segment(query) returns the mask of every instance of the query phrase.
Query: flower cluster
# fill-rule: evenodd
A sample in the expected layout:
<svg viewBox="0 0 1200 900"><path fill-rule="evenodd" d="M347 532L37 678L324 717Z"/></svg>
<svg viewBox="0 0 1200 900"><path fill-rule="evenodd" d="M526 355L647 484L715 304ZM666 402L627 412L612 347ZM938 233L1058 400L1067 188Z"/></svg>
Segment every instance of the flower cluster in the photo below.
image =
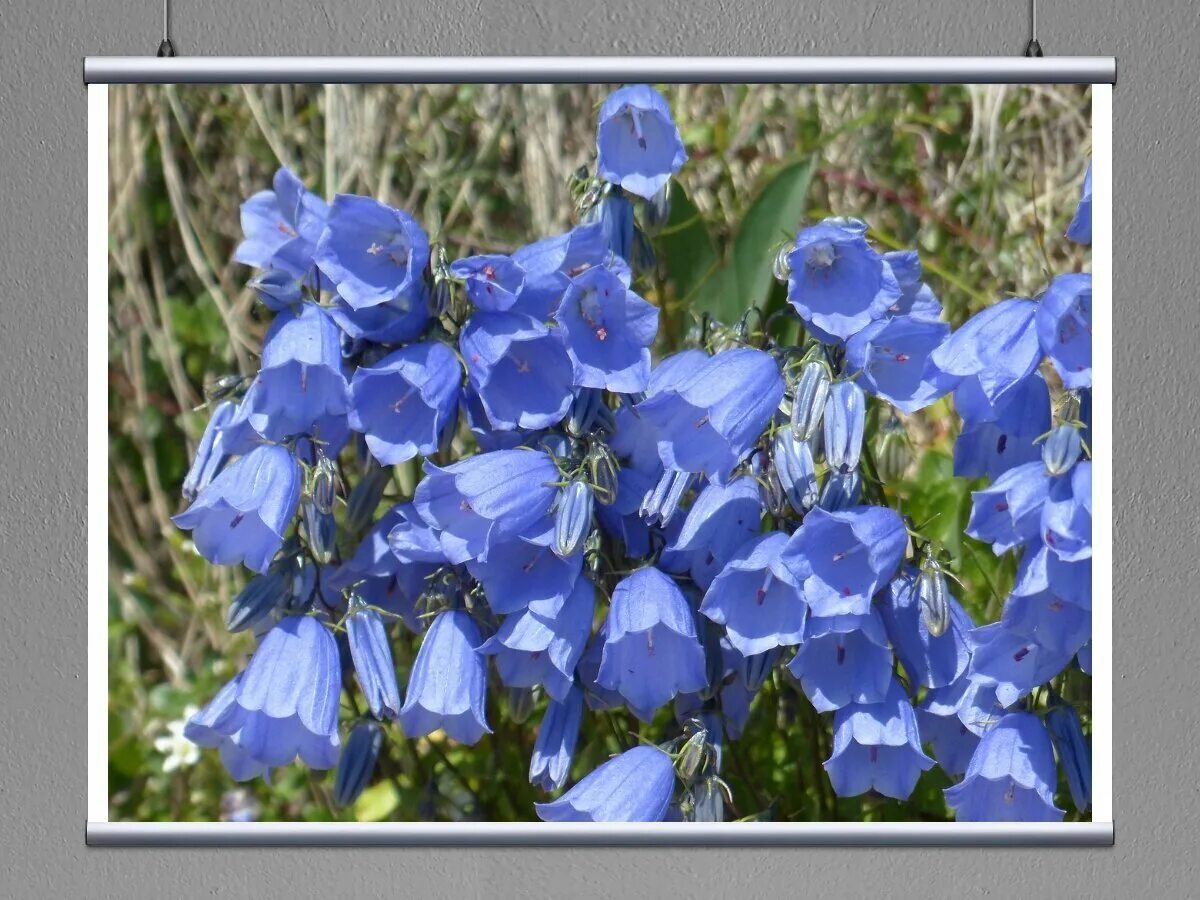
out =
<svg viewBox="0 0 1200 900"><path fill-rule="evenodd" d="M548 821L719 821L751 800L733 797L721 774L728 742L738 740L767 681L799 690L818 713L832 715L832 750L824 765L834 793L907 798L934 761L959 780L945 795L960 819L1055 819L1056 754L1081 811L1089 801L1088 745L1078 712L1063 699L1064 669L1090 667L1090 275L1059 275L1039 298L1001 300L952 331L913 251L879 253L860 220L831 218L802 229L775 261L799 343L741 325L704 327L689 347L654 361L660 308L639 294L655 265L653 238L669 216L672 180L689 158L664 96L645 84L616 90L599 109L595 174L575 174L582 218L575 228L502 254L471 246L452 260L410 214L371 197L338 194L327 204L286 168L243 206L238 260L258 270L250 285L272 315L256 376L223 378L175 520L211 564L243 564L255 573L227 611L230 631L253 630L259 643L248 665L186 724L186 738L218 751L232 778L244 781L296 760L336 772L333 799L349 805L369 783L389 740L426 738L470 745L488 738L499 710L519 720L542 707L528 780L548 793L571 789L529 811ZM904 475L905 418L951 396L964 425L955 445L955 475L991 480L975 497L966 534L1020 560L999 621L978 627L950 589L957 577L941 548L903 515L892 484ZM657 735L576 778L573 763L584 717L621 706ZM392 651L401 628L420 645L402 680ZM1090 235L1090 196L1071 225L1071 237ZM416 489L397 492L402 469Z"/></svg>

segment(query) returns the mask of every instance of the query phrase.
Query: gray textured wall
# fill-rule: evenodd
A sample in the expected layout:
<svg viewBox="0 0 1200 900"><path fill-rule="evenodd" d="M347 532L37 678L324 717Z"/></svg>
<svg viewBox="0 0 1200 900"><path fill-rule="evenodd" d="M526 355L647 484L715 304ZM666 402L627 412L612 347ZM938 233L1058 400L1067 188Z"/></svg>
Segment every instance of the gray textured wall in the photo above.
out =
<svg viewBox="0 0 1200 900"><path fill-rule="evenodd" d="M85 252L86 106L80 75L83 55L151 53L159 40L159 0L8 0L0 9L0 262L6 315L0 333L0 458L3 462L0 573L6 612L0 637L0 893L14 897L267 896L485 896L782 894L814 896L1182 896L1194 892L1200 768L1195 746L1198 547L1188 505L1195 440L1194 350L1200 323L1197 265L1200 89L1191 52L1200 38L1200 10L1192 0L1041 0L1039 36L1050 54L1116 54L1120 80L1115 92L1115 538L1116 848L1103 850L626 850L122 851L85 849ZM412 3L393 0L175 0L174 33L182 54L1008 54L1024 46L1027 6L1024 0L482 0Z"/></svg>

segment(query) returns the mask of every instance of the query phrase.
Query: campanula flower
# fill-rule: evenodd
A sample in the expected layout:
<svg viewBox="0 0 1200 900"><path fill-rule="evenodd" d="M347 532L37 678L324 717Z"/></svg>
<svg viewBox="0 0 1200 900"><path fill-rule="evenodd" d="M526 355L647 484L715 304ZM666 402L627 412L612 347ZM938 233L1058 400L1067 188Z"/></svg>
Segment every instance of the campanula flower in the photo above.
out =
<svg viewBox="0 0 1200 900"><path fill-rule="evenodd" d="M415 301L424 298L424 271L429 262L430 248L428 237L420 226L409 214L369 197L338 193L330 208L327 228L318 243L314 258L321 271L335 284L340 298L353 309L357 310L395 301Z"/></svg>
<svg viewBox="0 0 1200 900"><path fill-rule="evenodd" d="M866 399L860 386L852 381L844 380L834 383L831 387L824 417L824 452L831 471L839 473L850 472L858 467L865 427L866 409Z"/></svg>
<svg viewBox="0 0 1200 900"><path fill-rule="evenodd" d="M1041 527L1042 513L1048 494L1050 481L1042 462L1038 460L1007 470L989 487L972 493L972 509L966 530L967 534L983 542L992 544L993 551L998 555L1037 538Z"/></svg>
<svg viewBox="0 0 1200 900"><path fill-rule="evenodd" d="M1071 273L1056 276L1039 300L1036 316L1036 326L1041 348L1049 358L1068 389L1090 388L1092 383L1092 276L1088 273Z"/></svg>
<svg viewBox="0 0 1200 900"><path fill-rule="evenodd" d="M242 562L255 572L264 573L283 542L284 536L298 506L302 479L298 464L287 449L278 445L261 445L224 468L185 511L173 517L173 521L179 528L193 531L192 538L199 553L212 564L229 565Z"/></svg>
<svg viewBox="0 0 1200 900"><path fill-rule="evenodd" d="M277 312L291 308L303 301L303 278L281 269L268 269L250 280L247 284L256 294L258 298L267 308Z"/></svg>
<svg viewBox="0 0 1200 900"><path fill-rule="evenodd" d="M1092 240L1092 166L1090 162L1083 183L1081 197L1075 213L1066 233L1068 239L1081 244L1090 244Z"/></svg>
<svg viewBox="0 0 1200 900"><path fill-rule="evenodd" d="M562 701L551 699L542 718L530 763L529 782L547 792L561 789L568 778L580 729L583 712L583 689L573 684Z"/></svg>
<svg viewBox="0 0 1200 900"><path fill-rule="evenodd" d="M322 308L307 302L296 309L279 313L268 330L263 347L260 372L257 377L248 416L250 425L260 434L274 442L296 435L313 435L330 445L332 454L345 443L347 435L348 386L343 367L340 331Z"/></svg>
<svg viewBox="0 0 1200 900"><path fill-rule="evenodd" d="M862 704L856 703L838 709L834 718L833 752L824 765L836 794L840 796L857 796L870 790L903 801L910 796L921 773L933 767L935 762L923 752L917 722L912 706L900 685L893 678L884 697L878 702Z"/></svg>
<svg viewBox="0 0 1200 900"><path fill-rule="evenodd" d="M675 776L671 757L656 747L642 744L608 760L582 779L555 802L534 804L538 817L547 822L656 822L665 819L673 793Z"/></svg>
<svg viewBox="0 0 1200 900"><path fill-rule="evenodd" d="M954 445L954 475L961 477L986 477L995 480L1008 470L1040 458L1040 449L1035 441L1050 429L1051 411L1049 391L1042 375L1036 371L1016 385L995 405L989 402L974 378L961 382L954 394L955 408L965 424Z"/></svg>
<svg viewBox="0 0 1200 900"><path fill-rule="evenodd" d="M491 544L518 537L548 518L557 490L558 471L552 459L544 452L518 449L478 454L442 468L426 461L424 465L426 476L417 487L414 500L417 511L428 524L439 530L439 539L446 558L455 564L472 559L486 561Z"/></svg>
<svg viewBox="0 0 1200 900"><path fill-rule="evenodd" d="M490 608L498 615L507 615L529 609L544 619L555 616L575 586L583 565L583 554L576 554L565 558L558 555L549 547L519 539L496 543L485 559L468 559L466 563L469 572L483 587Z"/></svg>
<svg viewBox="0 0 1200 900"><path fill-rule="evenodd" d="M219 722L224 728L231 719L243 714L235 703L242 677L241 672L222 687L208 704L188 719L181 734L197 746L218 749L223 766L235 781L245 781L261 776L270 784L270 765L258 759L238 742L243 738L240 727L229 733L216 727Z"/></svg>
<svg viewBox="0 0 1200 900"><path fill-rule="evenodd" d="M312 616L287 616L271 629L261 641L245 670L227 688L236 684L233 692L222 691L209 706L190 721L184 735L200 746L220 747L225 760L227 743L233 743L241 753L233 754L243 768L241 773L229 770L240 781L259 772L244 773L253 765L268 768L286 765L298 756L312 769L330 769L336 764L340 742L337 725L341 684L341 670L335 637L323 624Z"/></svg>
<svg viewBox="0 0 1200 900"><path fill-rule="evenodd" d="M923 272L917 251L894 251L883 254L883 259L891 268L901 289L901 297L888 308L888 314L894 316L909 316L931 320L939 319L942 311L941 303L931 289L922 281Z"/></svg>
<svg viewBox="0 0 1200 900"><path fill-rule="evenodd" d="M307 190L299 178L286 167L282 167L274 174L272 190L259 191L241 205L241 225L245 237L234 252L234 260L262 269L282 270L316 285L313 257L317 243L325 227L328 207L324 200Z"/></svg>
<svg viewBox="0 0 1200 900"><path fill-rule="evenodd" d="M1090 806L1092 789L1091 784L1092 779L1091 746L1083 731L1079 715L1073 706L1066 705L1053 706L1047 713L1045 723L1060 763L1066 775L1073 804L1081 813Z"/></svg>
<svg viewBox="0 0 1200 900"><path fill-rule="evenodd" d="M573 365L559 334L541 322L516 312L476 314L469 320L460 336L460 347L472 386L494 427L502 429L539 429L555 425L566 415L573 398Z"/></svg>
<svg viewBox="0 0 1200 900"><path fill-rule="evenodd" d="M1054 786L1057 780L1051 741L1041 721L1034 714L1018 712L1006 715L992 728L985 732L969 764L963 781L945 790L946 799L959 821L1061 821L1064 812L1054 806Z"/></svg>
<svg viewBox="0 0 1200 900"><path fill-rule="evenodd" d="M604 230L598 222L579 225L564 233L539 240L517 249L512 255L513 260L526 271L526 285L514 309L534 318L545 318L552 314L568 284L570 279L593 267L608 266L628 280L631 274L624 262L613 259Z"/></svg>
<svg viewBox="0 0 1200 900"><path fill-rule="evenodd" d="M936 714L924 706L917 709L917 719L922 740L931 747L938 764L948 775L956 776L964 774L970 759L978 745L980 738L965 725L952 710L945 714Z"/></svg>
<svg viewBox="0 0 1200 900"><path fill-rule="evenodd" d="M1038 640L1015 632L1003 621L976 628L972 634L973 650L969 670L972 680L979 684L992 686L997 703L1007 709L1038 686L1058 675L1071 662L1074 652L1065 652L1042 645Z"/></svg>
<svg viewBox="0 0 1200 900"><path fill-rule="evenodd" d="M372 455L383 465L391 465L411 459L419 454L429 455L435 452L445 431L454 426L458 407L462 370L454 351L439 341L429 341L408 346L390 353L373 366L359 366L350 383L349 425L356 431L363 433Z"/></svg>
<svg viewBox="0 0 1200 900"><path fill-rule="evenodd" d="M485 657L476 651L483 642L477 626L466 610L449 609L441 612L433 620L424 636L411 672L404 703L399 715L401 725L408 738L418 738L441 728L453 740L470 746L491 730L486 719L487 666Z"/></svg>
<svg viewBox="0 0 1200 900"><path fill-rule="evenodd" d="M589 269L571 280L555 314L574 367L574 384L624 393L640 392L647 388L650 374L650 346L656 337L658 326L658 309L630 290L616 274L603 267Z"/></svg>
<svg viewBox="0 0 1200 900"><path fill-rule="evenodd" d="M363 721L352 728L343 747L337 766L333 794L333 800L336 805L343 808L352 805L362 793L373 775L384 741L384 734L377 722Z"/></svg>
<svg viewBox="0 0 1200 900"><path fill-rule="evenodd" d="M791 538L781 557L801 584L803 595L814 616L868 613L873 595L895 574L905 551L908 538L903 522L895 511L884 507L858 506L834 512L818 508L811 511Z"/></svg>
<svg viewBox="0 0 1200 900"><path fill-rule="evenodd" d="M828 364L822 360L813 359L803 364L792 393L793 397L791 416L791 428L796 438L807 442L817 437L825 412L832 383L831 372Z"/></svg>
<svg viewBox="0 0 1200 900"><path fill-rule="evenodd" d="M805 694L819 712L827 712L854 703L874 703L883 701L892 678L892 654L883 622L877 610L872 607L864 615L810 616L806 624L803 642L788 666L789 670L800 681Z"/></svg>
<svg viewBox="0 0 1200 900"><path fill-rule="evenodd" d="M949 615L948 627L938 636L931 635L926 618L922 613L918 587L920 576L915 568L907 567L881 592L878 606L890 641L912 684L935 688L950 684L963 675L970 659L970 646L968 636L974 624L955 598L947 592L946 599Z"/></svg>
<svg viewBox="0 0 1200 900"><path fill-rule="evenodd" d="M1029 639L1051 652L1071 656L1087 643L1091 635L1090 589L1090 559L1073 563L1059 561L1053 554L1044 548L1038 552L1027 551L1018 573L1018 583L1004 605L1000 620L1008 631ZM1084 604L1075 603L1072 595L1083 594ZM1047 577L1047 571L1054 571L1060 578Z"/></svg>
<svg viewBox="0 0 1200 900"><path fill-rule="evenodd" d="M598 223L602 229L607 247L614 254L627 262L632 262L635 237L634 210L632 202L620 190L609 190L584 214L582 221L586 223Z"/></svg>
<svg viewBox="0 0 1200 900"><path fill-rule="evenodd" d="M789 536L781 532L770 532L752 539L738 549L709 587L699 611L713 621L725 626L730 644L745 657L762 654L774 648L798 644L802 638L807 609L794 576L780 561L780 554L787 543Z"/></svg>
<svg viewBox="0 0 1200 900"><path fill-rule="evenodd" d="M395 719L399 713L400 703L395 666L384 622L379 613L365 605L360 599L357 603L352 601L351 609L345 621L348 642L357 679L372 715L380 719Z"/></svg>
<svg viewBox="0 0 1200 900"><path fill-rule="evenodd" d="M946 340L950 330L946 322L908 315L892 317L870 323L847 342L847 358L852 370L861 373L859 381L863 389L877 395L905 413L913 413L930 405L950 391L959 379L942 372L933 362L930 355Z"/></svg>
<svg viewBox="0 0 1200 900"><path fill-rule="evenodd" d="M708 685L705 667L705 653L698 637L694 615L688 601L672 579L653 566L638 570L618 583L613 593L607 620L608 630L597 679L599 686L620 692L636 716L646 721L652 718L654 711L680 692L699 691Z"/></svg>
<svg viewBox="0 0 1200 900"><path fill-rule="evenodd" d="M745 458L780 403L784 392L784 383L775 360L765 352L749 348L737 348L718 353L701 366L692 367L692 356L673 370L668 386L655 391L656 384L651 384L651 394L636 407L637 412L657 429L659 454L664 467L684 472L701 473L719 483L725 483L738 463Z"/></svg>
<svg viewBox="0 0 1200 900"><path fill-rule="evenodd" d="M741 475L725 485L710 483L699 492L671 546L674 551L688 555L690 572L698 585L706 588L732 557L735 551L760 530L761 515L757 486L753 477Z"/></svg>
<svg viewBox="0 0 1200 900"><path fill-rule="evenodd" d="M1061 476L1070 471L1082 454L1082 437L1081 430L1071 423L1063 423L1054 427L1047 436L1042 445L1042 459L1048 473L1053 476Z"/></svg>
<svg viewBox="0 0 1200 900"><path fill-rule="evenodd" d="M587 578L579 578L569 596L554 616L545 618L528 609L507 617L498 631L478 649L481 654L494 656L502 680L508 687L531 687L541 684L553 699L563 700L573 685L575 670L590 637L595 600L595 588Z"/></svg>
<svg viewBox="0 0 1200 900"><path fill-rule="evenodd" d="M932 352L930 359L938 370L961 379L973 379L989 402L995 404L1035 370L1042 357L1036 326L1037 302L1028 299L1014 298L1000 301L979 311Z"/></svg>
<svg viewBox="0 0 1200 900"><path fill-rule="evenodd" d="M789 505L795 513L802 515L817 504L820 493L814 458L809 442L797 439L791 428L781 428L776 433L772 443L772 456L780 485Z"/></svg>
<svg viewBox="0 0 1200 900"><path fill-rule="evenodd" d="M362 539L352 556L341 564L329 580L331 588L341 591L350 588L368 604L400 616L405 625L415 632L421 631L423 627L417 615L416 602L426 586L426 578L433 573L441 559L440 546L435 535L429 532L411 504L400 504L385 512ZM435 553L419 558L407 557L403 560L394 552L388 539L393 530L402 533L411 530L413 519L423 529Z"/></svg>
<svg viewBox="0 0 1200 900"><path fill-rule="evenodd" d="M216 406L205 428L189 469L182 484L182 496L190 502L209 484L228 459L228 455L223 448L223 429L232 419L238 406L230 401L223 401Z"/></svg>
<svg viewBox="0 0 1200 900"><path fill-rule="evenodd" d="M645 199L650 200L684 164L688 157L666 99L650 85L636 84L620 88L607 97L600 109L597 142L598 153L597 168L600 177Z"/></svg>
<svg viewBox="0 0 1200 900"><path fill-rule="evenodd" d="M1082 461L1066 475L1051 480L1041 518L1041 537L1048 549L1062 561L1073 562L1090 559L1092 555L1092 465L1090 461Z"/></svg>
<svg viewBox="0 0 1200 900"><path fill-rule="evenodd" d="M856 220L831 218L800 231L789 257L788 299L806 325L815 326L823 340L830 342L844 341L873 321L885 316L889 308L901 300L901 288L889 264L866 240L867 225Z"/></svg>
<svg viewBox="0 0 1200 900"><path fill-rule="evenodd" d="M512 308L525 285L526 273L523 267L509 256L497 254L484 254L457 260L449 266L451 276L463 282L468 297L476 309L493 312L503 312Z"/></svg>

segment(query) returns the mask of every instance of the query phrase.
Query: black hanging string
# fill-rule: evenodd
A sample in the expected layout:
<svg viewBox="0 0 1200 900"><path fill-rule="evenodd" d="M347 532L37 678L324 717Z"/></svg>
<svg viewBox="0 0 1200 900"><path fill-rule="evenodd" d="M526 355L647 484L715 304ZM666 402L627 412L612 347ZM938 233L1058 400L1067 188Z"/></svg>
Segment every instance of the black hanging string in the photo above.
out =
<svg viewBox="0 0 1200 900"><path fill-rule="evenodd" d="M1030 0L1029 4L1030 10L1030 38L1026 46L1024 54L1027 57L1043 57L1043 50L1037 38L1037 0Z"/></svg>
<svg viewBox="0 0 1200 900"><path fill-rule="evenodd" d="M157 57L174 57L176 54L174 46L169 36L170 14L170 0L163 0L163 35L162 40L158 47L157 52Z"/></svg>

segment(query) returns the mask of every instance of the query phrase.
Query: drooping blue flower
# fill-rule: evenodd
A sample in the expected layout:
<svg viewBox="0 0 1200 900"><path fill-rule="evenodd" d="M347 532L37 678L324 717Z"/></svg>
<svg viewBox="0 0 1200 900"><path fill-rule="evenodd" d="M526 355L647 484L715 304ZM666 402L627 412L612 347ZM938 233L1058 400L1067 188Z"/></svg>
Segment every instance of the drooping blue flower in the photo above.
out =
<svg viewBox="0 0 1200 900"><path fill-rule="evenodd" d="M483 587L490 608L498 615L507 615L529 609L543 619L555 617L574 588L583 566L583 554L562 558L549 547L519 539L496 543L485 559L468 559L466 564L469 572Z"/></svg>
<svg viewBox="0 0 1200 900"><path fill-rule="evenodd" d="M924 742L930 746L939 766L950 776L963 775L980 740L958 717L953 709L944 713L935 713L924 704L916 710L921 736Z"/></svg>
<svg viewBox="0 0 1200 900"><path fill-rule="evenodd" d="M327 308L329 315L351 339L389 345L403 344L418 338L425 331L431 317L427 293L422 282L413 296L402 296L387 302L359 309L355 309L343 300L335 297L333 305Z"/></svg>
<svg viewBox="0 0 1200 900"><path fill-rule="evenodd" d="M280 547L298 505L302 480L298 464L289 451L279 445L260 445L224 468L185 511L173 517L173 521L179 528L193 531L192 539L199 553L212 564L229 565L242 562L254 572L264 573Z"/></svg>
<svg viewBox="0 0 1200 900"><path fill-rule="evenodd" d="M1092 790L1092 757L1090 743L1084 735L1080 718L1074 707L1067 705L1056 705L1047 712L1045 723L1060 763L1066 775L1073 804L1079 812L1083 812L1090 806Z"/></svg>
<svg viewBox="0 0 1200 900"><path fill-rule="evenodd" d="M184 735L199 746L219 747L232 775L241 781L268 768L289 764L297 756L312 769L330 769L336 764L340 742L337 725L341 684L341 671L336 642L331 632L312 616L288 616L272 628L262 640L246 668L213 702L186 725ZM237 751L225 749L231 743Z"/></svg>
<svg viewBox="0 0 1200 900"><path fill-rule="evenodd" d="M955 408L965 424L954 445L954 475L961 477L985 476L994 481L1010 469L1040 459L1040 450L1035 440L1049 430L1051 421L1050 394L1043 377L1036 369L1031 375L1016 385L994 406L987 399L975 378L961 382L954 394Z"/></svg>
<svg viewBox="0 0 1200 900"><path fill-rule="evenodd" d="M328 455L333 455L345 442L347 435L348 386L343 367L340 331L322 308L307 302L296 309L279 313L266 333L260 366L253 393L247 395L249 423L258 433L277 442L296 435L314 435L329 445Z"/></svg>
<svg viewBox="0 0 1200 900"><path fill-rule="evenodd" d="M787 543L789 536L781 532L770 532L751 539L737 550L709 587L699 611L713 621L725 626L728 638L733 647L744 656L762 654L774 648L799 644L803 635L807 610L794 575L780 560L780 554Z"/></svg>
<svg viewBox="0 0 1200 900"><path fill-rule="evenodd" d="M535 804L537 815L545 822L658 822L665 818L673 793L675 778L672 760L666 753L654 746L640 745L608 760L586 776L555 802Z"/></svg>
<svg viewBox="0 0 1200 900"><path fill-rule="evenodd" d="M1081 430L1072 423L1064 423L1057 424L1046 436L1042 446L1042 459L1048 473L1053 476L1066 475L1080 458L1083 451Z"/></svg>
<svg viewBox="0 0 1200 900"><path fill-rule="evenodd" d="M883 698L879 702L848 705L837 710L834 719L833 752L824 765L837 796L856 796L871 790L898 800L905 800L910 796L921 773L933 767L934 761L923 752L916 718L910 702L898 682L892 679Z"/></svg>
<svg viewBox="0 0 1200 900"><path fill-rule="evenodd" d="M1038 640L1016 632L1002 621L976 628L972 635L973 650L969 670L972 680L978 684L991 686L998 704L1007 709L1038 686L1058 675L1071 661L1075 652L1065 652L1042 645Z"/></svg>
<svg viewBox="0 0 1200 900"><path fill-rule="evenodd" d="M814 616L861 615L868 613L872 597L895 573L904 554L908 538L903 522L895 511L885 507L857 506L835 512L828 512L820 508L812 510L791 538L780 558L800 582L805 600Z"/></svg>
<svg viewBox="0 0 1200 900"><path fill-rule="evenodd" d="M1008 631L1029 639L1051 652L1070 656L1082 648L1091 638L1090 583L1090 560L1072 563L1059 561L1051 552L1043 548L1037 552L1027 551L1018 572L1018 583L1004 605L1000 620ZM1086 606L1073 601L1078 593L1085 593ZM1053 571L1057 577L1048 576Z"/></svg>
<svg viewBox="0 0 1200 900"><path fill-rule="evenodd" d="M391 465L411 459L419 454L429 455L435 452L445 431L454 424L458 407L462 369L454 352L442 342L430 341L408 346L392 352L373 366L359 366L351 380L349 420L350 427L364 435L370 452L382 465Z"/></svg>
<svg viewBox="0 0 1200 900"><path fill-rule="evenodd" d="M656 337L658 326L658 309L627 288L626 284L609 269L600 267L589 269L570 281L555 315L574 367L574 384L624 393L640 392L647 388L650 374L650 346Z"/></svg>
<svg viewBox="0 0 1200 900"><path fill-rule="evenodd" d="M542 718L530 763L529 782L547 792L561 789L568 778L580 729L583 712L583 690L577 685L573 685L562 700L551 699Z"/></svg>
<svg viewBox="0 0 1200 900"><path fill-rule="evenodd" d="M699 640L693 612L682 592L672 579L654 567L646 567L623 579L614 590L607 619L607 636L596 681L602 687L620 692L638 718L649 721L656 710L681 692L699 691L708 685L704 649Z"/></svg>
<svg viewBox="0 0 1200 900"><path fill-rule="evenodd" d="M596 223L601 227L608 250L628 263L632 260L635 237L634 210L632 202L620 190L610 190L596 203L587 210L582 219L584 223Z"/></svg>
<svg viewBox="0 0 1200 900"><path fill-rule="evenodd" d="M670 370L669 385L657 390L653 377L650 396L637 405L636 411L657 429L659 457L666 468L691 473L702 473L713 481L725 483L735 467L746 456L776 410L784 394L784 383L775 360L765 352L749 348L736 348L719 353L700 366L693 366L694 357L688 357Z"/></svg>
<svg viewBox="0 0 1200 900"><path fill-rule="evenodd" d="M287 271L279 269L268 269L250 280L247 284L256 294L261 302L269 309L278 312L298 305L303 299L302 287L304 279Z"/></svg>
<svg viewBox="0 0 1200 900"><path fill-rule="evenodd" d="M945 790L946 799L959 821L1061 821L1064 812L1054 806L1055 765L1050 739L1040 720L1030 712L1009 713L985 733L970 761L963 781Z"/></svg>
<svg viewBox="0 0 1200 900"><path fill-rule="evenodd" d="M1091 244L1092 238L1092 166L1089 161L1082 188L1081 197L1073 218L1066 232L1066 237L1070 240L1082 244Z"/></svg>
<svg viewBox="0 0 1200 900"><path fill-rule="evenodd" d="M803 364L792 393L792 408L790 421L792 430L797 439L807 442L820 439L820 430L827 405L832 383L832 374L828 363L821 359L811 359Z"/></svg>
<svg viewBox="0 0 1200 900"><path fill-rule="evenodd" d="M424 636L411 672L404 703L399 715L401 725L408 738L418 738L441 728L453 740L468 745L476 743L483 734L492 732L486 721L487 659L476 651L483 642L477 626L466 610L449 609L437 614Z"/></svg>
<svg viewBox="0 0 1200 900"><path fill-rule="evenodd" d="M503 312L512 309L525 285L526 273L523 267L509 256L498 254L484 254L457 260L449 266L450 275L463 282L468 298L477 309L492 312Z"/></svg>
<svg viewBox="0 0 1200 900"><path fill-rule="evenodd" d="M317 286L314 269L313 256L328 215L328 206L320 197L308 191L301 180L286 167L281 167L273 177L273 189L258 192L241 205L241 225L245 237L233 253L236 261L262 269L281 270Z"/></svg>
<svg viewBox="0 0 1200 900"><path fill-rule="evenodd" d="M798 439L790 427L778 429L772 442L772 457L779 482L789 505L795 513L802 515L815 506L819 500L820 492L814 457L809 442Z"/></svg>
<svg viewBox="0 0 1200 900"><path fill-rule="evenodd" d="M206 426L196 450L192 463L184 479L181 492L184 498L190 502L209 484L228 459L228 455L223 448L223 429L233 419L237 406L232 401L222 401L214 410Z"/></svg>
<svg viewBox="0 0 1200 900"><path fill-rule="evenodd" d="M340 807L348 807L356 801L368 784L373 774L384 743L384 734L378 723L367 720L359 723L351 730L344 745L338 762L333 793L333 802Z"/></svg>
<svg viewBox="0 0 1200 900"><path fill-rule="evenodd" d="M821 338L831 342L844 341L873 321L884 317L890 308L901 299L901 288L889 264L866 240L867 225L856 220L831 218L800 231L789 257L788 299L805 323L816 328Z"/></svg>
<svg viewBox="0 0 1200 900"><path fill-rule="evenodd" d="M866 400L861 387L853 381L841 380L831 386L824 416L824 453L830 470L837 473L845 473L858 468L865 428Z"/></svg>
<svg viewBox="0 0 1200 900"><path fill-rule="evenodd" d="M892 678L892 654L882 620L873 606L864 615L812 616L807 620L803 642L787 668L800 680L804 692L818 712L827 712L853 703L868 704L883 701Z"/></svg>
<svg viewBox="0 0 1200 900"><path fill-rule="evenodd" d="M972 510L966 530L968 535L991 545L997 555L1036 539L1040 532L1043 508L1049 492L1049 478L1040 459L1008 470L989 487L972 493Z"/></svg>
<svg viewBox="0 0 1200 900"><path fill-rule="evenodd" d="M938 319L942 311L941 303L931 289L922 281L923 270L916 250L886 252L882 258L891 268L901 289L901 297L887 309L891 316L910 316L932 320Z"/></svg>
<svg viewBox="0 0 1200 900"><path fill-rule="evenodd" d="M351 609L345 621L348 643L354 665L355 674L372 715L380 719L395 719L399 713L400 701L395 666L383 619L360 599Z"/></svg>
<svg viewBox="0 0 1200 900"><path fill-rule="evenodd" d="M671 546L672 550L690 556L689 568L694 580L703 588L707 588L740 546L760 530L761 509L757 486L754 477L742 476L731 480L726 485L710 483L700 491L683 521L682 527Z"/></svg>
<svg viewBox="0 0 1200 900"><path fill-rule="evenodd" d="M597 139L599 176L647 200L651 199L684 164L688 157L678 130L673 120L668 102L658 91L648 85L636 84L620 88L607 97L600 109Z"/></svg>
<svg viewBox="0 0 1200 900"><path fill-rule="evenodd" d="M858 505L861 499L862 479L861 474L856 468L844 473L834 472L829 472L818 501L818 506L825 511L833 513L843 511Z"/></svg>
<svg viewBox="0 0 1200 900"><path fill-rule="evenodd" d="M1035 370L1042 357L1036 326L1037 302L1028 299L1014 298L1000 301L979 311L931 353L931 361L941 372L964 379L974 379L989 403L995 404Z"/></svg>
<svg viewBox="0 0 1200 900"><path fill-rule="evenodd" d="M553 617L543 617L529 610L508 616L498 631L478 649L481 654L495 656L497 669L504 684L510 687L531 687L541 684L553 699L563 700L573 685L575 669L586 647L590 635L595 602L595 588L587 578L578 578L573 590Z"/></svg>
<svg viewBox="0 0 1200 900"><path fill-rule="evenodd" d="M415 632L421 631L423 627L416 611L416 602L426 586L426 578L433 573L442 557L436 536L425 526L411 504L399 504L386 511L361 540L353 555L342 563L329 580L330 588L341 591L350 588L368 604L400 616L405 625ZM407 557L403 560L393 552L388 537L395 529L402 533L412 530L413 519L422 528L435 554L418 559Z"/></svg>
<svg viewBox="0 0 1200 900"><path fill-rule="evenodd" d="M907 314L871 322L847 342L847 359L853 371L861 372L859 380L864 389L880 397L906 413L913 413L930 405L950 391L958 379L941 371L931 360L932 352L944 342L950 331L948 323Z"/></svg>
<svg viewBox="0 0 1200 900"><path fill-rule="evenodd" d="M338 193L330 209L327 227L316 247L315 261L321 270L336 286L338 295L353 309L358 310L400 300L413 302L424 297L423 273L429 261L430 249L428 237L420 226L409 214L369 197Z"/></svg>
<svg viewBox="0 0 1200 900"><path fill-rule="evenodd" d="M969 633L975 624L955 598L947 593L946 597L949 608L949 627L938 636L931 635L918 598L919 575L914 567L906 567L881 594L878 606L891 643L912 684L935 688L949 685L965 673L970 657Z"/></svg>
<svg viewBox="0 0 1200 900"><path fill-rule="evenodd" d="M1042 350L1049 358L1068 389L1090 388L1092 383L1092 277L1090 273L1071 273L1056 276L1039 300L1036 316L1037 332Z"/></svg>
<svg viewBox="0 0 1200 900"><path fill-rule="evenodd" d="M475 314L467 323L460 336L460 347L472 386L494 427L502 429L540 429L555 425L566 415L573 398L573 365L559 334L540 321L515 312Z"/></svg>
<svg viewBox="0 0 1200 900"><path fill-rule="evenodd" d="M1048 550L1064 562L1078 562L1090 559L1092 554L1092 462L1083 460L1067 474L1051 480L1041 517L1041 536Z"/></svg>
<svg viewBox="0 0 1200 900"><path fill-rule="evenodd" d="M424 465L426 476L417 487L414 500L417 511L428 524L439 530L439 539L446 558L456 565L472 559L486 561L492 544L518 537L548 517L557 492L558 469L545 452L517 449L478 454L442 468L426 461Z"/></svg>

